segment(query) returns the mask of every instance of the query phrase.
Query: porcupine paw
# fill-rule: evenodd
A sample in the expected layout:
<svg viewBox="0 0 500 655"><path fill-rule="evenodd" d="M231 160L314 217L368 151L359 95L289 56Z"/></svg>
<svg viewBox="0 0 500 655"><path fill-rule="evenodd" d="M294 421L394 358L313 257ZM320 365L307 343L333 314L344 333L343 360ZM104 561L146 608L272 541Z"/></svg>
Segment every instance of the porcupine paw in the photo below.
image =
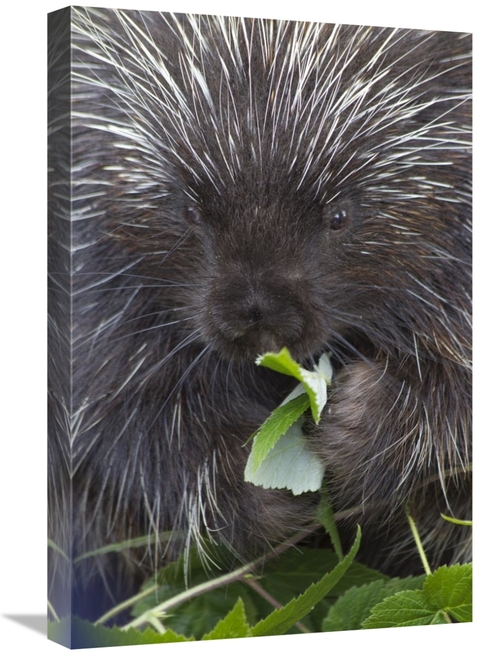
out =
<svg viewBox="0 0 500 655"><path fill-rule="evenodd" d="M360 362L347 365L335 378L328 402L320 423L311 433L312 446L326 464L326 480L331 488L336 510L360 507L374 514L385 513L404 503L405 499L404 477L401 473L402 456L401 439L404 435L399 402L404 393L404 384L389 373L382 362Z"/></svg>

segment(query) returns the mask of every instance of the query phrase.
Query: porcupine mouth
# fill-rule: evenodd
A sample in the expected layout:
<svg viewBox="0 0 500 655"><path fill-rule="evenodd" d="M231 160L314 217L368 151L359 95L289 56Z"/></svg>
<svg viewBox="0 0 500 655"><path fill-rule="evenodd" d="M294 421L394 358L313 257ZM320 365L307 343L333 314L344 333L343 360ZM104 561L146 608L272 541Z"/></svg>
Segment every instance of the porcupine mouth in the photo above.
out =
<svg viewBox="0 0 500 655"><path fill-rule="evenodd" d="M294 359L303 364L310 363L312 357L315 361L325 352L331 351L328 339L313 338L312 335L302 335L294 339L280 337L280 335L265 329L258 329L249 334L234 335L230 338L217 330L208 340L213 351L227 361L254 362L261 355L267 352L279 352L282 348L286 347Z"/></svg>
<svg viewBox="0 0 500 655"><path fill-rule="evenodd" d="M219 334L211 340L211 347L215 351L223 358L227 360L246 362L244 361L255 361L256 358L266 352L278 352L284 347L288 348L294 357L303 352L299 341L292 343L287 343L271 333L265 331L261 331L253 336L246 335L229 339Z"/></svg>
<svg viewBox="0 0 500 655"><path fill-rule="evenodd" d="M300 350L295 343L286 343L284 339L280 339L275 333L262 329L256 329L249 333L234 331L230 334L225 333L218 325L217 328L212 325L210 330L202 335L202 340L209 345L212 351L217 354L224 360L228 361L249 362L254 361L257 357L265 352L277 352L285 346L296 352ZM300 345L300 341L296 342Z"/></svg>

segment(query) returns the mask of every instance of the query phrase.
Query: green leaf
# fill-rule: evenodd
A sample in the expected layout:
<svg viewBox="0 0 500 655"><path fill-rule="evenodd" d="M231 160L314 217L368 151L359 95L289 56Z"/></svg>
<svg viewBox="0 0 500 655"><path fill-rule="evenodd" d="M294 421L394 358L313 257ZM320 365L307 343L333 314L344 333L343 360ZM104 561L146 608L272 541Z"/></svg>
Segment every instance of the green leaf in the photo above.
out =
<svg viewBox="0 0 500 655"><path fill-rule="evenodd" d="M279 353L271 352L265 353L257 358L256 363L258 365L264 366L280 373L294 377L301 381L300 365L292 358L288 348L283 348Z"/></svg>
<svg viewBox="0 0 500 655"><path fill-rule="evenodd" d="M251 452L245 469L245 481L271 489L289 489L296 495L309 491L315 491L320 490L324 474L324 465L317 455L308 449L300 426L303 421L300 420L289 428L286 434L281 437L269 452L258 468L255 466L254 451Z"/></svg>
<svg viewBox="0 0 500 655"><path fill-rule="evenodd" d="M266 564L263 575L259 580L261 585L282 604L285 604L295 596L303 592L310 585L329 572L339 563L339 559L330 548L301 548L288 550L278 558ZM369 583L375 580L389 581L386 576L357 562L354 562L335 587L328 592L327 596L335 599L351 587Z"/></svg>
<svg viewBox="0 0 500 655"><path fill-rule="evenodd" d="M277 409L270 416L255 434L251 452L246 465L244 476L245 481L271 489L289 489L296 495L309 491L316 491L321 488L325 467L319 457L308 449L301 428L301 416L309 407L317 424L327 398L326 385L331 381L332 369L328 355L324 354L313 372L303 369L291 356L288 349L284 348L278 353L265 353L256 360L257 364L296 378L301 382Z"/></svg>
<svg viewBox="0 0 500 655"><path fill-rule="evenodd" d="M389 578L383 574L377 571L357 562L354 562L350 568L333 590L328 595L328 597L333 596L337 597L342 595L352 587L358 587L376 580L384 580L388 582Z"/></svg>
<svg viewBox="0 0 500 655"><path fill-rule="evenodd" d="M202 640L207 640L231 638L242 638L251 636L250 631L250 627L247 621L244 604L241 598L238 598L234 608L228 613L226 617L220 620L212 631L202 637Z"/></svg>
<svg viewBox="0 0 500 655"><path fill-rule="evenodd" d="M308 395L304 393L296 398L285 404L283 404L273 411L269 417L254 435L251 454L251 474L254 474L261 464L268 453L273 447L281 436L283 436L287 431L302 415L310 407L310 403Z"/></svg>
<svg viewBox="0 0 500 655"><path fill-rule="evenodd" d="M443 610L459 622L472 622L472 564L463 565L457 564L449 567L444 566L438 569L430 576L428 576L424 585L424 591L429 603L433 606Z"/></svg>
<svg viewBox="0 0 500 655"><path fill-rule="evenodd" d="M306 392L310 400L311 410L315 423L319 422L321 412L326 402L327 396L327 384L331 382L332 370L329 360L328 355L324 354L321 356L320 361L313 371L309 371L301 367L291 356L287 348L283 348L279 353L268 352L258 357L256 361L257 365L261 365L276 371L297 378L304 386Z"/></svg>
<svg viewBox="0 0 500 655"><path fill-rule="evenodd" d="M462 565L457 564L450 567L442 567L432 574L426 577L422 591L415 591L401 592L385 600L374 607L371 616L362 623L362 628L375 628L414 625L425 625L451 622L450 616L461 622L470 622L472 618L472 564Z"/></svg>
<svg viewBox="0 0 500 655"><path fill-rule="evenodd" d="M307 588L333 569L340 561L331 549L301 548L289 550L267 564L262 575L259 579L260 584L281 604L286 604L296 596L304 592ZM354 568L357 563L353 563ZM346 575L350 574L350 569Z"/></svg>
<svg viewBox="0 0 500 655"><path fill-rule="evenodd" d="M268 615L271 609L268 601L243 582L233 582L194 598L171 610L162 622L176 632L195 637L199 639L213 628L233 607L239 596L243 599L249 624L254 625ZM332 549L302 548L288 550L278 557L267 562L257 579L266 592L284 606L335 567L339 561ZM159 604L186 591L183 559L158 571L154 579L144 585L143 591L150 586L154 589L154 593L141 599L134 607L133 616L138 617L150 612L154 613ZM387 581L387 576L354 561L347 571L337 583L302 621L310 631L321 631L322 622L333 602L350 587L357 586L379 579ZM205 583L211 578L194 550L190 557L190 588ZM229 559L229 554L222 555L218 546L219 561ZM297 631L294 625L288 632ZM226 570L223 565L219 573Z"/></svg>
<svg viewBox="0 0 500 655"><path fill-rule="evenodd" d="M361 538L361 531L358 525L356 540L348 554L336 567L317 582L309 586L303 594L293 599L283 607L273 611L270 615L253 627L251 632L253 636L272 635L284 634L298 621L308 614L311 610L337 583L351 565L358 550Z"/></svg>
<svg viewBox="0 0 500 655"><path fill-rule="evenodd" d="M411 577L403 579L396 578L389 581L379 580L367 585L350 589L331 607L322 625L323 631L339 631L360 629L364 620L368 618L373 607L388 597L393 596L400 591L421 588L426 576L420 576L416 578Z"/></svg>
<svg viewBox="0 0 500 655"><path fill-rule="evenodd" d="M304 592L308 586L317 581L324 575L332 570L338 563L339 559L330 548L304 548L291 549L282 554L277 558L268 562L261 574L257 578L259 584L271 596L283 606L295 597ZM378 579L387 580L387 576L354 561L348 570L334 587L318 602L310 613L300 620L311 632L320 632L322 623L331 605L347 590L353 586L358 586ZM270 603L252 589L248 588L252 603L252 607L257 609L257 620L264 619L271 610ZM294 625L287 633L300 632ZM249 616L249 621L253 626L257 621Z"/></svg>
<svg viewBox="0 0 500 655"><path fill-rule="evenodd" d="M372 628L429 625L435 621L437 617L438 611L429 605L422 589L417 591L404 591L388 598L374 607L371 614L362 624L362 628Z"/></svg>
<svg viewBox="0 0 500 655"><path fill-rule="evenodd" d="M276 600L283 605L305 591L307 587L332 570L340 560L330 548L301 548L288 550L279 557L267 563L262 574L258 579L260 585ZM312 632L319 632L325 617L332 604L347 590L353 586L359 586L377 580L388 580L387 576L354 561L351 566L335 586L317 603L312 611L300 621ZM263 619L269 614L270 608L268 603L251 590L253 604L259 609L259 619ZM295 626L289 632L295 632Z"/></svg>

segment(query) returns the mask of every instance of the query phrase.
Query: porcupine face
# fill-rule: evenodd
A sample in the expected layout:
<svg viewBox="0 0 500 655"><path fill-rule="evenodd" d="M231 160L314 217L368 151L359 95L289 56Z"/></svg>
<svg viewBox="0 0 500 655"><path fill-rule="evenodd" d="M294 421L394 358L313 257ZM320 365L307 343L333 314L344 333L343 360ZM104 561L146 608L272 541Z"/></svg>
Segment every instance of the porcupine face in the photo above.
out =
<svg viewBox="0 0 500 655"><path fill-rule="evenodd" d="M201 278L204 282L199 298L200 312L198 316L203 338L225 357L254 359L259 353L287 346L298 358L323 347L333 326L327 310L330 299L335 292L335 275L339 273L339 252L349 235L348 226L355 203L344 202L333 210L323 206L305 193L293 195L293 184L278 180L263 192L240 194L245 182L235 185L235 192L218 206L188 209L189 220L195 221L193 229L203 246Z"/></svg>
<svg viewBox="0 0 500 655"><path fill-rule="evenodd" d="M127 20L118 17L109 32L121 35L105 46L106 57L116 66L113 88L129 132L136 143L141 176L147 176L146 192L156 178L160 188L149 200L137 180L137 168L127 159L132 190L127 192L126 228L111 232L135 252L145 252L148 277L177 276L176 306L186 308L186 327L226 358L251 359L261 352L287 345L297 358L316 353L353 331L380 347L413 348L413 341L403 342L411 331L426 334L435 322L428 309L436 306L434 290L444 299L459 286L453 260L468 255L457 207L468 198L467 108L469 60L464 59L460 35L342 26L177 16L158 21L153 14L131 14ZM134 233L134 211L140 212L138 230ZM148 211L133 209L137 197ZM431 299L418 307L419 299L428 294ZM441 350L456 349L447 343Z"/></svg>

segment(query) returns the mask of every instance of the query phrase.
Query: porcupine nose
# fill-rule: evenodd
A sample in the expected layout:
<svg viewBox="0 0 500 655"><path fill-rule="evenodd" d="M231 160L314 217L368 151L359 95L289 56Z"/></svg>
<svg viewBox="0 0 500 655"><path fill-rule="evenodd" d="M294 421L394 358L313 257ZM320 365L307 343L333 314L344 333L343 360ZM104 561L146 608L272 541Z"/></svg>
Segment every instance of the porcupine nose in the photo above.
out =
<svg viewBox="0 0 500 655"><path fill-rule="evenodd" d="M252 305L245 314L247 314L243 318L248 320L250 324L259 324L265 320L265 314L260 305L256 303L256 304Z"/></svg>
<svg viewBox="0 0 500 655"><path fill-rule="evenodd" d="M291 302L287 302L286 294L268 290L257 293L250 291L246 297L242 298L236 309L236 317L235 324L243 333L243 339L250 345L254 345L257 351L276 350L296 340L300 335L302 328L302 322L296 308Z"/></svg>
<svg viewBox="0 0 500 655"><path fill-rule="evenodd" d="M234 306L235 316L234 314L235 323L239 325L240 329L249 330L256 328L264 328L273 326L273 314L277 307L277 299L269 288L265 288L261 285L255 285L247 284L246 288L240 284L241 292L235 300Z"/></svg>
<svg viewBox="0 0 500 655"><path fill-rule="evenodd" d="M233 341L244 342L257 351L278 349L296 341L302 333L304 326L304 320L300 307L300 303L292 287L286 280L270 277L269 279L250 282L246 280L236 280L218 295L221 299L219 328L225 337Z"/></svg>

